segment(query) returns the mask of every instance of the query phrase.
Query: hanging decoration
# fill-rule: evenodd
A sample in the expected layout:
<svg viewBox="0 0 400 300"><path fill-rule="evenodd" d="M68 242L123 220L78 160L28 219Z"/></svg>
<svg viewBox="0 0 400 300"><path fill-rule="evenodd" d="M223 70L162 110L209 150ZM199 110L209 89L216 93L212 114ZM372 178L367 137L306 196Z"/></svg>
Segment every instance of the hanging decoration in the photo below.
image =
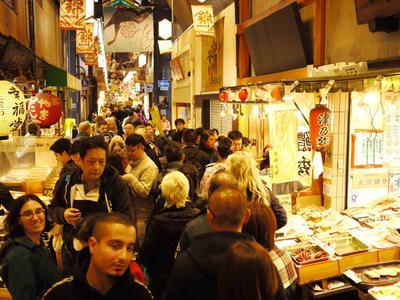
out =
<svg viewBox="0 0 400 300"><path fill-rule="evenodd" d="M243 88L239 91L238 96L240 100L240 101L245 102L246 102L247 98L248 100L249 93L247 89L248 88Z"/></svg>
<svg viewBox="0 0 400 300"><path fill-rule="evenodd" d="M318 104L310 111L310 140L313 150L320 151L324 149L329 146L331 138L331 113L330 109L324 105Z"/></svg>
<svg viewBox="0 0 400 300"><path fill-rule="evenodd" d="M94 52L89 54L84 54L84 61L87 66L98 66L98 44L99 43L95 42Z"/></svg>
<svg viewBox="0 0 400 300"><path fill-rule="evenodd" d="M283 86L279 84L280 85L275 85L271 86L271 89L270 94L271 98L275 101L281 101L284 95L284 88Z"/></svg>
<svg viewBox="0 0 400 300"><path fill-rule="evenodd" d="M24 122L26 117L26 100L22 91L16 86L10 82L2 80L0 83L0 136L8 136L8 134L19 129Z"/></svg>
<svg viewBox="0 0 400 300"><path fill-rule="evenodd" d="M95 52L96 50L94 35L94 24L92 23L87 23L84 29L81 30L77 30L76 37L76 53L79 54L91 54Z"/></svg>
<svg viewBox="0 0 400 300"><path fill-rule="evenodd" d="M229 96L227 91L226 90L222 90L219 95L219 97L220 101L224 103L228 100L228 96Z"/></svg>
<svg viewBox="0 0 400 300"><path fill-rule="evenodd" d="M215 32L213 16L214 16L213 9L213 5L191 5L192 10L193 22L193 26L196 37L215 37Z"/></svg>
<svg viewBox="0 0 400 300"><path fill-rule="evenodd" d="M85 28L86 20L86 15L85 0L60 0L60 18L59 23L60 29L65 30L81 30Z"/></svg>
<svg viewBox="0 0 400 300"><path fill-rule="evenodd" d="M102 3L103 7L108 7L125 6L130 7L137 6L141 5L141 0L103 0Z"/></svg>
<svg viewBox="0 0 400 300"><path fill-rule="evenodd" d="M61 116L62 107L60 98L55 95L48 93L40 93L30 99L28 109L29 107L29 114L32 120L37 123L42 127L48 127L58 122Z"/></svg>

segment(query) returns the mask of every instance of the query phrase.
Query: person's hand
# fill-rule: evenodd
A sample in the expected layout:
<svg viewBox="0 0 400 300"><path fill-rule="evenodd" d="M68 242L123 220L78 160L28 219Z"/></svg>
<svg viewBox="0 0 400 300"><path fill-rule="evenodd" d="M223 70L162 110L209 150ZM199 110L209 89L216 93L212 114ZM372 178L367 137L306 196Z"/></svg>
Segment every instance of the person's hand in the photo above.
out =
<svg viewBox="0 0 400 300"><path fill-rule="evenodd" d="M79 209L73 208L69 208L64 211L64 218L68 224L73 225L75 225L81 218L81 211L80 213Z"/></svg>

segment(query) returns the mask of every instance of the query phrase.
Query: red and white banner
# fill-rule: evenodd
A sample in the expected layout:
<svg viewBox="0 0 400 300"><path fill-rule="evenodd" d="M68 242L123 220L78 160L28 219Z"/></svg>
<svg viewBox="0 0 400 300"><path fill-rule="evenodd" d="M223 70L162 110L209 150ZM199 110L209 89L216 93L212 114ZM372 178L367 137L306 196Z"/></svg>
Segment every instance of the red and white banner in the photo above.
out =
<svg viewBox="0 0 400 300"><path fill-rule="evenodd" d="M85 0L60 0L60 19L59 21L60 29L65 30L79 30L85 28L86 19L86 15Z"/></svg>

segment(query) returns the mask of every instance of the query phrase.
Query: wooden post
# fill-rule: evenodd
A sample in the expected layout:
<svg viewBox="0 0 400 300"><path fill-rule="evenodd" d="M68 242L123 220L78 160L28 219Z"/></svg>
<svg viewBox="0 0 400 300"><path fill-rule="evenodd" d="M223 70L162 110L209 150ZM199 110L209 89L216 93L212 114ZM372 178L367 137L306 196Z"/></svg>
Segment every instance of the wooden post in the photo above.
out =
<svg viewBox="0 0 400 300"><path fill-rule="evenodd" d="M250 56L246 41L242 31L237 38L237 44L238 50L237 48L238 58L238 78L250 77ZM238 0L239 16L239 24L240 24L250 19L250 5L249 0Z"/></svg>
<svg viewBox="0 0 400 300"><path fill-rule="evenodd" d="M325 42L326 20L326 0L317 0L315 4L316 5L315 9L314 26L314 66L320 66L325 64Z"/></svg>

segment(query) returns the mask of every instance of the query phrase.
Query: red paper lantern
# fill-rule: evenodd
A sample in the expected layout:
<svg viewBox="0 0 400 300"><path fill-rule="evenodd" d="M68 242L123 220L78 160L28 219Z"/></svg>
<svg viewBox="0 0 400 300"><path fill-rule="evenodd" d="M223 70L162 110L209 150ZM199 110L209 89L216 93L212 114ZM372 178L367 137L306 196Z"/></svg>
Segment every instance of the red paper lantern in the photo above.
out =
<svg viewBox="0 0 400 300"><path fill-rule="evenodd" d="M272 99L276 101L281 101L284 95L284 91L283 87L279 85L280 86L276 86L272 89L270 94Z"/></svg>
<svg viewBox="0 0 400 300"><path fill-rule="evenodd" d="M248 90L246 88L242 88L239 92L238 94L239 98L242 102L245 102L247 100L248 96Z"/></svg>
<svg viewBox="0 0 400 300"><path fill-rule="evenodd" d="M39 124L42 127L48 127L58 122L61 116L62 107L60 98L52 94L48 93L39 93L35 96L31 97L28 108L30 117L34 122Z"/></svg>
<svg viewBox="0 0 400 300"><path fill-rule="evenodd" d="M221 91L219 95L219 97L220 101L225 103L227 101L228 97L228 92L224 90L225 91Z"/></svg>
<svg viewBox="0 0 400 300"><path fill-rule="evenodd" d="M319 151L324 149L330 144L331 136L330 138L331 124L331 111L325 105L317 104L310 112L310 142L313 150Z"/></svg>

